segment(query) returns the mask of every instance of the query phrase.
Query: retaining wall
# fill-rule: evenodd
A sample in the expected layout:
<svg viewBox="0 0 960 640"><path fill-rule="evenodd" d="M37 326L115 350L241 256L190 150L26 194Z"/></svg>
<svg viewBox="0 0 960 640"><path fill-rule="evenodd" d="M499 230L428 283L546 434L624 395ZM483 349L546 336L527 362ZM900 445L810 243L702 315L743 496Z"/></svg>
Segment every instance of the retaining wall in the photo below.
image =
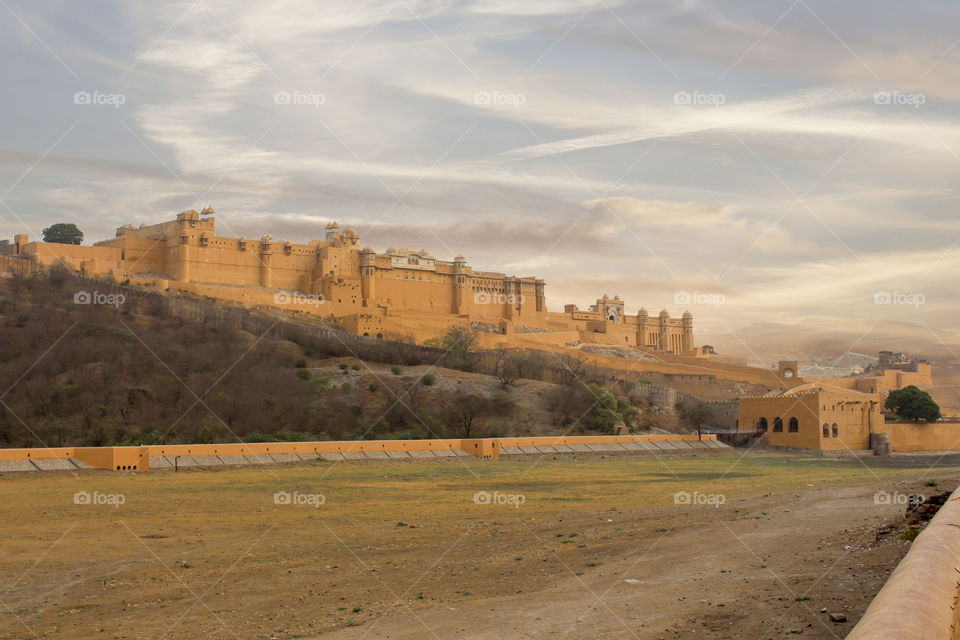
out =
<svg viewBox="0 0 960 640"><path fill-rule="evenodd" d="M959 640L957 601L960 591L960 490L954 492L912 544L909 551L869 606L861 620L847 637L847 640Z"/></svg>
<svg viewBox="0 0 960 640"><path fill-rule="evenodd" d="M553 447L563 445L590 445L667 442L684 443L698 441L697 435L658 434L654 435L589 436L559 436L511 438L404 440L295 442L163 445L119 447L79 447L0 449L0 470L8 462L56 459L75 460L93 467L117 471L150 470L152 458L156 468L170 466L169 459L184 458L193 461L199 458L226 457L230 459L249 459L255 462L293 461L301 456L348 458L359 454L366 458L407 457L418 451L438 455L470 455L482 458L499 458L502 448L533 447ZM703 434L703 443L713 443L712 448L719 446L713 434Z"/></svg>

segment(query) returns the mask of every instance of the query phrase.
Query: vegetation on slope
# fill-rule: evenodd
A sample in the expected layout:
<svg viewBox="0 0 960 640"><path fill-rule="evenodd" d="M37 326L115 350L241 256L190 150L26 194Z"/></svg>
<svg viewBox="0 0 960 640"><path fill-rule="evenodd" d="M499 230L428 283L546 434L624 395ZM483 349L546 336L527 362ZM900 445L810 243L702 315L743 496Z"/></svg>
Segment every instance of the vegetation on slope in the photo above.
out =
<svg viewBox="0 0 960 640"><path fill-rule="evenodd" d="M4 278L0 293L0 447L331 439L466 437L531 433L610 432L622 423L631 428L649 428L653 419L643 412L651 407L630 392L637 384L613 372L597 369L578 359L537 352L478 351L468 327L455 327L432 347L352 336L328 327L201 299L159 294L77 278L66 270L54 269L44 276ZM443 367L484 374L486 385L450 383ZM350 359L329 375L317 372L330 358Z"/></svg>

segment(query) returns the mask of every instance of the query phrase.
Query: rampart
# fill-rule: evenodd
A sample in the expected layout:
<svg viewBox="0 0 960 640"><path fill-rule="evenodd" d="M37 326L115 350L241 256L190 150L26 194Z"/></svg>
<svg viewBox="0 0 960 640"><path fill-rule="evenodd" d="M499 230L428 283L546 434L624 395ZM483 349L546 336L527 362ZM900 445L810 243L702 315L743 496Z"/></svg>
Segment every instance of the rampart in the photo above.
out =
<svg viewBox="0 0 960 640"><path fill-rule="evenodd" d="M955 491L928 525L913 543L909 551L872 602L859 622L846 640L956 640L960 637L958 609L960 560L960 492Z"/></svg>
<svg viewBox="0 0 960 640"><path fill-rule="evenodd" d="M654 435L593 436L560 436L504 438L354 441L283 442L90 447L0 449L0 468L10 471L29 470L17 464L34 462L40 469L67 470L83 466L115 471L141 471L171 466L180 458L191 464L203 464L204 459L217 459L216 464L243 463L249 458L253 462L287 462L316 458L332 459L426 457L449 455L473 456L486 459L498 459L502 453L591 452L667 451L657 443L670 443L675 451L722 448L713 435L703 435L702 440L696 435L658 434ZM81 463L73 466L56 465L49 461L76 461ZM525 448L534 448L534 451L518 451Z"/></svg>

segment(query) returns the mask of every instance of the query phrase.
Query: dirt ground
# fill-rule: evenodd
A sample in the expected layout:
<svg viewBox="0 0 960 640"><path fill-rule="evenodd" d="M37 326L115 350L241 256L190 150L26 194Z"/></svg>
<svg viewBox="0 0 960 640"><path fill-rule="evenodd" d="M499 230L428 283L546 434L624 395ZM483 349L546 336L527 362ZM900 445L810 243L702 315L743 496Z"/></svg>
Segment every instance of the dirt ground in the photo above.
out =
<svg viewBox="0 0 960 640"><path fill-rule="evenodd" d="M877 530L903 516L905 495L954 489L960 477L955 459L906 458L875 467L871 461L738 454L710 457L411 462L357 462L183 472L4 474L0 483L0 638L391 638L652 638L843 638L910 545L896 531L877 540ZM846 615L846 622L832 622L830 613Z"/></svg>

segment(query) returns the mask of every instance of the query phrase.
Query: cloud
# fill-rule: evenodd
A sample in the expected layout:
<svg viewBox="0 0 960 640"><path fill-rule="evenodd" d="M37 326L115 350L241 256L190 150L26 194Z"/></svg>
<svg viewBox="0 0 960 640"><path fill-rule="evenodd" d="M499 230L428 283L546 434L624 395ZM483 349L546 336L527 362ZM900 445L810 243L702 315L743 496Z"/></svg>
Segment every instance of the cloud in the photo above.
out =
<svg viewBox="0 0 960 640"><path fill-rule="evenodd" d="M585 205L590 209L602 212L609 212L625 222L649 226L667 227L712 225L722 223L730 214L729 207L688 203L646 201L626 196L616 196L587 201Z"/></svg>

